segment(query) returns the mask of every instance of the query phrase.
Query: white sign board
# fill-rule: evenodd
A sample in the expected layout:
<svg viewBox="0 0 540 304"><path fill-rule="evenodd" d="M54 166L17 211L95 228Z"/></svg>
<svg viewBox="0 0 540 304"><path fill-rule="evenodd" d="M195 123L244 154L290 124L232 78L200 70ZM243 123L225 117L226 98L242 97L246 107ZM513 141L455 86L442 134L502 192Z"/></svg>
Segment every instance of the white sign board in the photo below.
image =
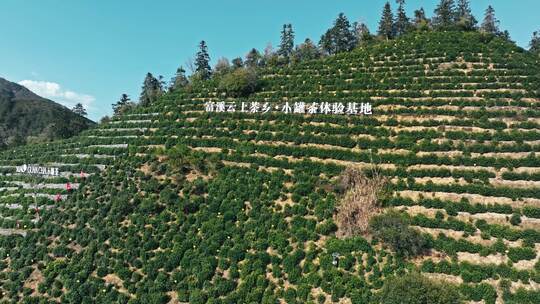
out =
<svg viewBox="0 0 540 304"><path fill-rule="evenodd" d="M16 167L16 171L17 173L21 173L37 175L59 176L59 170L58 168L50 167L43 167L35 165L30 165L24 164L24 165Z"/></svg>

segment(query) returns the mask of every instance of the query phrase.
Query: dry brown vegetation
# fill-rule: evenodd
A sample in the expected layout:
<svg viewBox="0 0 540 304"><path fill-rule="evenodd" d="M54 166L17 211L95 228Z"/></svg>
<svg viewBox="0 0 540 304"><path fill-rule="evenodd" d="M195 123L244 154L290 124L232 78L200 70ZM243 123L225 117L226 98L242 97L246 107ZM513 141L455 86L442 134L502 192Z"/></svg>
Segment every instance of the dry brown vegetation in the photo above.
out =
<svg viewBox="0 0 540 304"><path fill-rule="evenodd" d="M338 228L337 233L338 237L349 237L355 235L366 235L368 231L369 222L372 217L380 213L381 209L380 201L385 192L385 187L388 181L386 177L381 176L374 166L371 170L371 176L368 177L359 167L347 167L339 178L338 187L344 191L344 195L337 208L336 221Z"/></svg>

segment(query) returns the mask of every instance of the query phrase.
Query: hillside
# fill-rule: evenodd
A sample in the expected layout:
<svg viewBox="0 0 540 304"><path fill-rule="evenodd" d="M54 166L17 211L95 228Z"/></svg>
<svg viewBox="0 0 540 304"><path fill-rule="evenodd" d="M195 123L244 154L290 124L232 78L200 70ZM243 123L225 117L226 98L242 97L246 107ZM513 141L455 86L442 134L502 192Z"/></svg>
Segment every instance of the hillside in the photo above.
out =
<svg viewBox="0 0 540 304"><path fill-rule="evenodd" d="M0 77L0 149L4 146L12 146L27 143L43 142L73 136L95 124L91 121L75 114L68 109L50 100L41 97L35 94L23 86L16 84Z"/></svg>
<svg viewBox="0 0 540 304"><path fill-rule="evenodd" d="M540 141L540 64L537 59L505 40L475 33L436 32L410 35L338 55L288 66L261 69L259 89L247 98L227 98L226 102L255 102L276 104L299 101L310 103L372 102L374 115L322 115L271 113L205 112L206 104L226 100L212 81L164 95L157 103L139 108L68 140L15 148L0 154L0 298L10 302L113 303L356 303L385 302L376 295L389 279L417 269L431 279L453 284L468 303L540 303L540 261ZM389 179L391 195L384 200L383 207L404 210L411 226L425 235L431 249L422 256L405 258L375 239L336 237L335 214L342 198L336 179L344 169L355 167L370 169L375 165ZM36 178L16 173L16 166L35 164L60 168L60 176ZM74 191L65 190L68 182Z"/></svg>

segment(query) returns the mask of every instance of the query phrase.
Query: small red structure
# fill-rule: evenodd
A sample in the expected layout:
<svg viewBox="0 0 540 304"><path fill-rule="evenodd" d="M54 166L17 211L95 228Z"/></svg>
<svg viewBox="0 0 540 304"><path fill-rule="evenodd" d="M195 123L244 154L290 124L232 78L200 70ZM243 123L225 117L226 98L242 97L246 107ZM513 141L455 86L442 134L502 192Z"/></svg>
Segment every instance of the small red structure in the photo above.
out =
<svg viewBox="0 0 540 304"><path fill-rule="evenodd" d="M80 175L81 178L86 178L86 175L83 170L81 170Z"/></svg>
<svg viewBox="0 0 540 304"><path fill-rule="evenodd" d="M66 190L69 192L71 192L72 188L70 183L68 181L66 185Z"/></svg>
<svg viewBox="0 0 540 304"><path fill-rule="evenodd" d="M61 201L61 195L59 194L57 194L55 198L55 202L57 202Z"/></svg>

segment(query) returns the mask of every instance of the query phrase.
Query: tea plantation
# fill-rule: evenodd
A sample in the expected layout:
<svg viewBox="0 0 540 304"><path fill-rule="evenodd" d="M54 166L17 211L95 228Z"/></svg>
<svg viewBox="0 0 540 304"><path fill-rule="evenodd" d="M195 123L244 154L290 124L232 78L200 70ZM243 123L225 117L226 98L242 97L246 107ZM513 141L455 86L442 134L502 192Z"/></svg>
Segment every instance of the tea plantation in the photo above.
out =
<svg viewBox="0 0 540 304"><path fill-rule="evenodd" d="M0 303L382 303L380 292L389 280L417 271L434 282L452 284L466 303L540 303L540 139L540 59L504 39L489 37L476 32L411 33L400 38L318 60L261 69L259 87L246 97L230 97L212 80L164 95L156 103L133 110L76 137L52 143L20 147L0 153ZM424 236L428 250L417 256L403 255L377 239L359 236L337 237L335 215L342 196L336 185L336 179L346 167L372 168L376 166L388 178L391 194L382 201L384 208L404 211L404 220ZM374 115L323 115L272 113L206 112L205 103L222 101L251 104L371 102ZM60 176L39 178L15 172L22 163L59 167Z"/></svg>

